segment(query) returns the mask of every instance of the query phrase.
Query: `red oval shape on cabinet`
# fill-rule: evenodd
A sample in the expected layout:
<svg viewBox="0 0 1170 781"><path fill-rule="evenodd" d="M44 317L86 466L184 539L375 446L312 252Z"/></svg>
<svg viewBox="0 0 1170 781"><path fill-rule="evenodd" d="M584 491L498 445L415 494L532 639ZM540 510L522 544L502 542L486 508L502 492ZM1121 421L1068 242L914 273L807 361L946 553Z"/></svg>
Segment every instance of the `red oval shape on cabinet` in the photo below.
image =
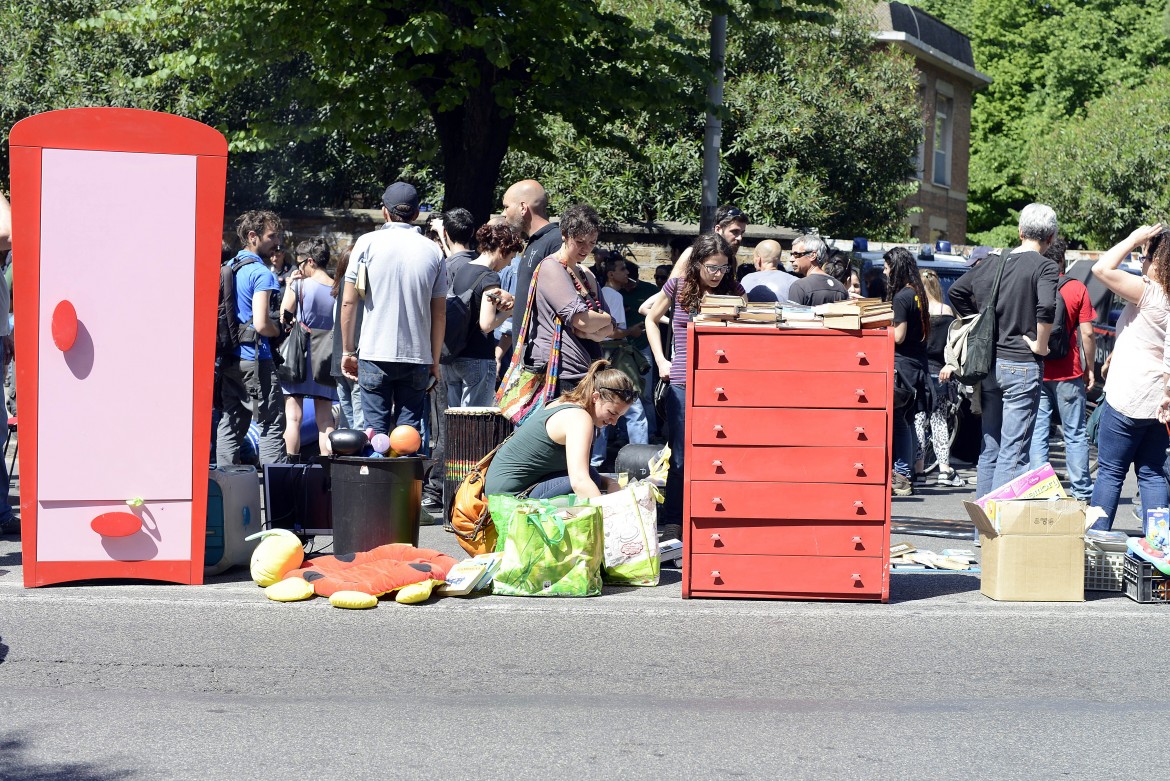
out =
<svg viewBox="0 0 1170 781"><path fill-rule="evenodd" d="M138 532L142 526L142 520L137 516L128 512L114 511L97 516L91 522L91 528L100 535L108 537L123 537L130 536Z"/></svg>
<svg viewBox="0 0 1170 781"><path fill-rule="evenodd" d="M63 352L67 351L72 348L76 340L78 331L78 323L76 311L71 302L64 300L57 304L53 312L51 324L51 329L54 345Z"/></svg>

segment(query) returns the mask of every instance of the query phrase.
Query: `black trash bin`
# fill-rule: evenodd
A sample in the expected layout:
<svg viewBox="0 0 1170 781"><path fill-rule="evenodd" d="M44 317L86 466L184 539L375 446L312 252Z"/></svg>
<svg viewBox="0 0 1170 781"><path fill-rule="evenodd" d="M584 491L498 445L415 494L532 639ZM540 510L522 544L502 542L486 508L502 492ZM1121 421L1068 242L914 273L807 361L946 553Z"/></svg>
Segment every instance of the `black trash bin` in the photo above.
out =
<svg viewBox="0 0 1170 781"><path fill-rule="evenodd" d="M334 553L340 555L369 550L383 544L403 543L419 546L419 521L424 460L418 457L372 458L334 456L329 459L332 500Z"/></svg>

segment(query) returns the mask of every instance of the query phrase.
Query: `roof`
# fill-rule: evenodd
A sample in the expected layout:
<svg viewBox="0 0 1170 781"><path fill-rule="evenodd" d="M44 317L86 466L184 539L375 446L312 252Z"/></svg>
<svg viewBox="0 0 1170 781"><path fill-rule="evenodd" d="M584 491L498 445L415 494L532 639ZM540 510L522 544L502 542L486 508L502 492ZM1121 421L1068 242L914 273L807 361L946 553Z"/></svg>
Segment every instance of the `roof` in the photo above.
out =
<svg viewBox="0 0 1170 781"><path fill-rule="evenodd" d="M873 12L878 32L874 35L877 40L896 44L917 58L932 64L970 83L977 89L991 83L992 79L975 69L970 40L967 36L917 7L910 6L897 2L882 2L876 4Z"/></svg>

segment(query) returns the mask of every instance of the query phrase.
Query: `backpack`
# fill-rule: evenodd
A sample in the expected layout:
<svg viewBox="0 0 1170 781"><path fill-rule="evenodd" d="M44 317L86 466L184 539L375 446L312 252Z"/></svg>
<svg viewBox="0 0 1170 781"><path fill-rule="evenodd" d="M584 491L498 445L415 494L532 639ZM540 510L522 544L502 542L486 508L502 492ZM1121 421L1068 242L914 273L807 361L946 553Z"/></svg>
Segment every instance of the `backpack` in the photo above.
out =
<svg viewBox="0 0 1170 781"><path fill-rule="evenodd" d="M446 299L446 324L440 362L447 365L460 356L466 347L471 327L478 322L478 312L472 313L470 305L475 289L485 276L491 272L492 268L487 268L480 274L466 291L458 295L449 294Z"/></svg>
<svg viewBox="0 0 1170 781"><path fill-rule="evenodd" d="M1049 352L1045 359L1050 360L1065 358L1070 352L1070 335L1068 329L1068 321L1067 306L1059 291L1071 278L1062 274L1057 285L1057 297L1053 325L1049 339Z"/></svg>
<svg viewBox="0 0 1170 781"><path fill-rule="evenodd" d="M236 288L236 275L240 268L249 264L258 262L255 257L243 256L221 264L217 320L216 357L233 357L240 344L250 344L255 342L255 330L250 323L246 325L239 322Z"/></svg>

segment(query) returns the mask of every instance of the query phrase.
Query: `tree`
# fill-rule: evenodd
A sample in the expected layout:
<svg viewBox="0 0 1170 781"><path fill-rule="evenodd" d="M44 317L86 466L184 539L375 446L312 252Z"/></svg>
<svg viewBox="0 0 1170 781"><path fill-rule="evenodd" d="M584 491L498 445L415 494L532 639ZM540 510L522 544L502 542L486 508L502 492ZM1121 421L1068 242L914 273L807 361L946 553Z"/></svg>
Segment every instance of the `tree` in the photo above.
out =
<svg viewBox="0 0 1170 781"><path fill-rule="evenodd" d="M922 131L912 62L895 50L873 45L871 32L855 4L837 14L831 27L808 23L734 25L730 31L724 119L721 200L736 202L756 223L816 227L826 234L894 238L905 233L901 200L911 192L912 156ZM638 154L604 148L565 124L552 125L560 155L551 159L520 152L510 153L505 165L505 181L534 175L544 183L558 209L577 201L590 201L610 218L629 221L658 220L698 221L702 116L681 106L673 113L621 122L602 114L596 121L640 146Z"/></svg>
<svg viewBox="0 0 1170 781"><path fill-rule="evenodd" d="M1005 236L1014 237L1017 211L1038 196L1028 185L1033 143L1057 126L1083 114L1085 104L1103 95L1143 83L1153 67L1168 63L1166 31L1162 23L1166 0L1049 0L1042 2L1011 0L912 0L971 37L976 67L995 79L989 87L976 94L973 104L969 196L969 234L973 242L1001 243Z"/></svg>
<svg viewBox="0 0 1170 781"><path fill-rule="evenodd" d="M1059 125L1033 145L1030 174L1025 183L1056 210L1066 233L1098 247L1110 246L1138 225L1165 220L1170 211L1170 183L1164 173L1170 169L1170 113L1170 69L1160 68L1151 73L1146 84L1099 98L1087 106L1083 117Z"/></svg>
<svg viewBox="0 0 1170 781"><path fill-rule="evenodd" d="M580 133L588 133L599 112L622 119L701 104L694 87L706 74L705 48L690 27L672 19L654 18L651 4L620 0L512 0L486 3L475 0L331 0L210 0L197 4L173 0L143 0L130 18L136 30L165 42L155 79L162 84L174 78L208 84L203 110L245 85L270 86L272 70L282 68L287 79L285 93L293 106L312 108L313 124L288 126L284 108L257 94L258 101L247 106L245 123L231 134L234 149L269 148L290 141L298 143L336 131L351 135L362 126L406 132L430 121L440 154L430 162L442 171L446 203L465 206L482 219L490 213L501 163L510 146L547 154L554 137L547 132L550 121L561 119ZM723 0L696 0L691 14L728 10L787 21L824 18L822 11L835 5L835 0L753 0L731 7ZM597 144L633 149L628 138L592 127ZM124 22L126 14L106 14L103 19ZM676 45L661 46L664 37Z"/></svg>

